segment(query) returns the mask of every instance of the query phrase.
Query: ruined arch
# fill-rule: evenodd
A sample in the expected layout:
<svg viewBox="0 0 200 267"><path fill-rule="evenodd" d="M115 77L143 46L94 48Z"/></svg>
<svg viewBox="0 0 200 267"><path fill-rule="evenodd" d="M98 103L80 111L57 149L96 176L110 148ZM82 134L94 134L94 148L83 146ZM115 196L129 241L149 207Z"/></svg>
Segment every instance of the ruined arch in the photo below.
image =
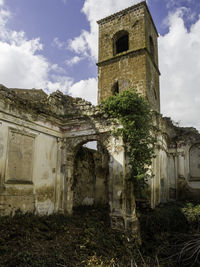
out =
<svg viewBox="0 0 200 267"><path fill-rule="evenodd" d="M114 35L113 40L113 52L114 52L113 54L115 55L129 50L129 33L127 31L123 30L122 30L118 32Z"/></svg>
<svg viewBox="0 0 200 267"><path fill-rule="evenodd" d="M74 184L75 167L74 162L76 158L77 153L79 150L83 145L84 144L88 142L95 141L99 142L105 150L107 150L109 155L109 148L108 150L109 143L109 139L108 141L109 135L106 133L102 134L100 134L88 135L80 136L68 139L66 142L66 145L64 149L64 155L65 161L63 165L66 166L67 171L64 170L65 174L64 182L63 187L63 200L62 198L63 203L62 205L65 212L69 214L71 214L73 210L74 200L74 194L75 182Z"/></svg>
<svg viewBox="0 0 200 267"><path fill-rule="evenodd" d="M105 132L97 132L94 134L87 134L86 131L81 135L65 138L62 148L62 178L60 182L59 196L60 202L59 206L62 213L72 214L74 202L74 161L77 152L84 143L91 141L99 141L109 154L107 186L107 200L109 208L111 227L117 229L129 229L132 231L136 231L137 227L137 219L135 209L135 201L132 182L130 186L127 179L129 170L128 165L124 165L126 160L123 142L122 138L117 138L110 133L110 131Z"/></svg>

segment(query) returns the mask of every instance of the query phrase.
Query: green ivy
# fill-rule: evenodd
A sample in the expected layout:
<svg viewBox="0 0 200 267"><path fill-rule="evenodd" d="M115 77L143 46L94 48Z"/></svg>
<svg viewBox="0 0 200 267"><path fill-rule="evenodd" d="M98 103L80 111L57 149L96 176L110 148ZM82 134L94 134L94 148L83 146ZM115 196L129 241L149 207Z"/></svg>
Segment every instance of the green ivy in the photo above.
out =
<svg viewBox="0 0 200 267"><path fill-rule="evenodd" d="M149 105L145 99L137 94L134 90L128 90L112 96L107 99L102 103L102 107L105 112L109 114L112 118L116 118L123 127L114 130L113 134L117 136L122 136L125 146L125 151L129 157L129 161L131 169L131 178L135 180L139 183L142 182L148 178L149 168L152 158L154 154L154 146L155 140L152 135L152 114Z"/></svg>

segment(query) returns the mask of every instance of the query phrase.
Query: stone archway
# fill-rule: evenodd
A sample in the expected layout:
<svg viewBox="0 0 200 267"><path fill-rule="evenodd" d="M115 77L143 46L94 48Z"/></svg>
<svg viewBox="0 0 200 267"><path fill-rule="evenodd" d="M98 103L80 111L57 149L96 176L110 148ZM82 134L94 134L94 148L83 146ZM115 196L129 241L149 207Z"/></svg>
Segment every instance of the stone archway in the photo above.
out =
<svg viewBox="0 0 200 267"><path fill-rule="evenodd" d="M122 139L120 138L116 138L107 132L90 135L76 136L65 139L63 149L62 156L63 160L62 164L63 180L61 184L60 197L60 206L62 207L62 211L71 215L73 211L74 189L74 160L78 150L84 143L95 140L101 143L102 145L107 151L109 155L109 163L108 161L109 171L107 189L108 198L110 213L111 227L120 230L129 230L134 233L137 233L138 229L138 221L136 216L135 205L135 201L133 189L132 185L129 180L129 172Z"/></svg>
<svg viewBox="0 0 200 267"><path fill-rule="evenodd" d="M65 140L65 144L63 150L63 155L64 177L62 193L61 200L62 204L61 205L63 208L64 212L71 214L73 211L74 196L74 192L75 180L74 182L75 168L74 161L78 151L83 144L92 141L96 141L98 142L108 151L107 147L109 142L108 140L108 136L107 132L102 134L86 135L82 136L78 136L71 138L69 138ZM108 154L110 154L109 151ZM109 184L108 187L109 189Z"/></svg>

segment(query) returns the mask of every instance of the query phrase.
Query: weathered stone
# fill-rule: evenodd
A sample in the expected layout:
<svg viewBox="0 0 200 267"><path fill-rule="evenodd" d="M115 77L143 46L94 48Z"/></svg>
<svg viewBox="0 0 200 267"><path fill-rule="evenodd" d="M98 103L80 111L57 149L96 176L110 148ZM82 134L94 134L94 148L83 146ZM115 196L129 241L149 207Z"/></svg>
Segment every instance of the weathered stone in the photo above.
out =
<svg viewBox="0 0 200 267"><path fill-rule="evenodd" d="M114 93L116 84L119 92L125 90L132 88L137 90L142 95L147 98L153 109L159 112L160 107L159 77L160 73L158 67L158 47L157 40L158 34L147 6L145 2L142 2L137 5L128 8L108 17L98 21L99 27L99 57L97 65L98 65L98 100L100 104L105 99ZM121 36L127 36L128 40L127 48L125 45L124 50L118 53L116 51L117 42Z"/></svg>

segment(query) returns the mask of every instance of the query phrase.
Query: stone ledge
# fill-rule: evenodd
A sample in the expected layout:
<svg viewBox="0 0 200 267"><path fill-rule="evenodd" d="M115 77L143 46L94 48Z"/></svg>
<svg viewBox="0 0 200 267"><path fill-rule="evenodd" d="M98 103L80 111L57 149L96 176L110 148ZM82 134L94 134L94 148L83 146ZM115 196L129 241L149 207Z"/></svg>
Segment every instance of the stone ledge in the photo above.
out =
<svg viewBox="0 0 200 267"><path fill-rule="evenodd" d="M102 65L104 65L108 63L110 63L114 61L118 61L120 58L128 56L136 56L140 54L144 54L147 53L151 60L151 61L159 75L161 74L158 68L158 66L157 66L152 58L151 54L150 53L145 46L144 48L143 48L136 50L129 51L125 53L123 52L113 57L97 63L96 64L98 67Z"/></svg>

